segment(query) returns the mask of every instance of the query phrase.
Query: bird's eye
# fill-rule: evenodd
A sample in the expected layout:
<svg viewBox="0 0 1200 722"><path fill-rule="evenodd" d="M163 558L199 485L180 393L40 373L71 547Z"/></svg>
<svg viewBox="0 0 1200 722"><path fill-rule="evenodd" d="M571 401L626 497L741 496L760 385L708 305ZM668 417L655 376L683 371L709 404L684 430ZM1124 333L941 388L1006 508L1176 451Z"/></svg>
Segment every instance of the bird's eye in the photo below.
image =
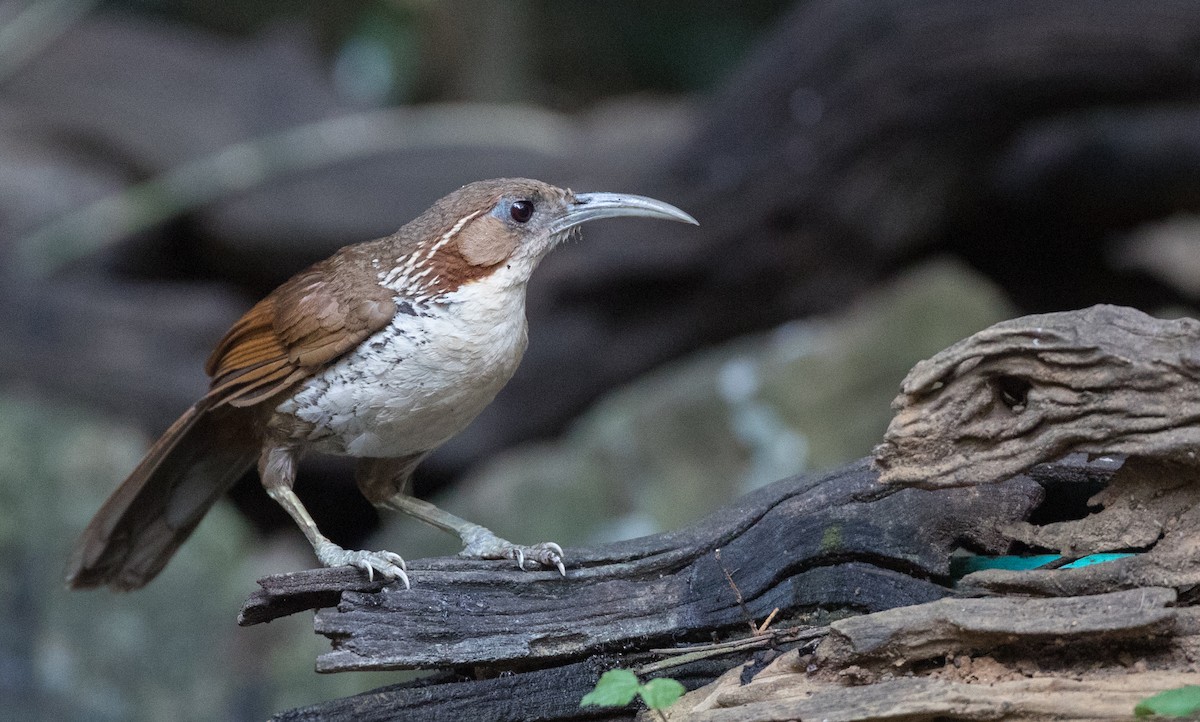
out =
<svg viewBox="0 0 1200 722"><path fill-rule="evenodd" d="M512 203L510 210L511 219L519 223L527 223L531 218L534 211L534 206L532 202L528 200L519 200Z"/></svg>

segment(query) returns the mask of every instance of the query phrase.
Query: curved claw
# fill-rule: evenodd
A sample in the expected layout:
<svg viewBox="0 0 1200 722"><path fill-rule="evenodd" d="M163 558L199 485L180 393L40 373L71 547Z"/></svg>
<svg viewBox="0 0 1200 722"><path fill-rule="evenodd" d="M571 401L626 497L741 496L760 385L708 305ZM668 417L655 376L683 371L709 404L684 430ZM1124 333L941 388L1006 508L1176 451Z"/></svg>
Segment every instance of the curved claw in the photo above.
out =
<svg viewBox="0 0 1200 722"><path fill-rule="evenodd" d="M553 542L545 542L525 547L511 544L506 550L506 556L515 560L519 568L526 570L525 562L528 554L528 560L534 563L536 567L553 567L557 569L561 576L565 577L565 567L563 563L563 552L561 546Z"/></svg>
<svg viewBox="0 0 1200 722"><path fill-rule="evenodd" d="M374 575L377 571L384 579L392 580L399 579L407 589L411 588L406 569L406 563L399 555L389 551L368 551L346 550L329 541L316 547L315 551L319 560L327 567L352 566L366 573L370 581L374 581Z"/></svg>
<svg viewBox="0 0 1200 722"><path fill-rule="evenodd" d="M458 556L469 558L484 559L510 559L516 562L518 567L523 570L542 568L556 568L562 577L566 576L563 560L564 554L561 546L553 542L545 542L533 545L517 545L496 536L486 528L477 527L469 534L464 535L465 546ZM531 562L533 566L527 567L525 562Z"/></svg>

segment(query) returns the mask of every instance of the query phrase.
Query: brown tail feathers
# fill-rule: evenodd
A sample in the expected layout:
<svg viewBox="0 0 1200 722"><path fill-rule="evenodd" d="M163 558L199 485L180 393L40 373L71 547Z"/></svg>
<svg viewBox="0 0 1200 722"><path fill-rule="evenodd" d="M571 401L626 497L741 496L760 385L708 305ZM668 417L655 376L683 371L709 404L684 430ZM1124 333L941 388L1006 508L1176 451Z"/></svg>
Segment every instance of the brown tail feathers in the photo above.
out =
<svg viewBox="0 0 1200 722"><path fill-rule="evenodd" d="M254 434L250 410L227 407L211 409L207 398L190 408L163 434L128 478L109 497L81 535L68 562L67 582L73 589L106 585L122 591L140 588L157 575L219 497L253 464L261 446Z"/></svg>

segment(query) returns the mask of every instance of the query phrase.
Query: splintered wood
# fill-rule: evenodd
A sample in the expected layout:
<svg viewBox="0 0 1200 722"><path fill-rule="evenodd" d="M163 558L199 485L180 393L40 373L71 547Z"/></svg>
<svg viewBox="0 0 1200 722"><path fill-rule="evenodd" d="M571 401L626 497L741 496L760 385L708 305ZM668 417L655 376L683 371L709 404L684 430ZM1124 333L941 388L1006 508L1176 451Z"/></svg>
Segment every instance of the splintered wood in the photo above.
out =
<svg viewBox="0 0 1200 722"><path fill-rule="evenodd" d="M668 719L707 722L761 722L771 720L821 719L830 722L954 719L989 720L1128 720L1137 701L1160 691L1200 682L1193 659L1200 648L1200 615L1194 607L1178 607L1175 589L1143 588L1090 596L1049 599L1006 598L948 599L840 620L829 625L827 634L814 653L788 652L746 681L743 667L730 670L716 682L686 695L668 714Z"/></svg>

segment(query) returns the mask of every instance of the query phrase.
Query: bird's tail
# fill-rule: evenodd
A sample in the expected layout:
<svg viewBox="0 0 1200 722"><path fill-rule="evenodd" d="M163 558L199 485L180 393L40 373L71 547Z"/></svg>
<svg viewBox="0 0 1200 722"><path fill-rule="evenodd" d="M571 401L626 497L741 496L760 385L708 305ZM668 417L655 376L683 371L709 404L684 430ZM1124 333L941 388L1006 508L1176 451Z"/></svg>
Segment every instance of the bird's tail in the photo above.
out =
<svg viewBox="0 0 1200 722"><path fill-rule="evenodd" d="M189 409L163 434L128 478L109 497L80 536L68 562L67 582L73 589L106 585L122 591L140 588L157 575L219 497L235 483L253 463L261 445L254 432L252 412L225 406L214 409L206 398Z"/></svg>

